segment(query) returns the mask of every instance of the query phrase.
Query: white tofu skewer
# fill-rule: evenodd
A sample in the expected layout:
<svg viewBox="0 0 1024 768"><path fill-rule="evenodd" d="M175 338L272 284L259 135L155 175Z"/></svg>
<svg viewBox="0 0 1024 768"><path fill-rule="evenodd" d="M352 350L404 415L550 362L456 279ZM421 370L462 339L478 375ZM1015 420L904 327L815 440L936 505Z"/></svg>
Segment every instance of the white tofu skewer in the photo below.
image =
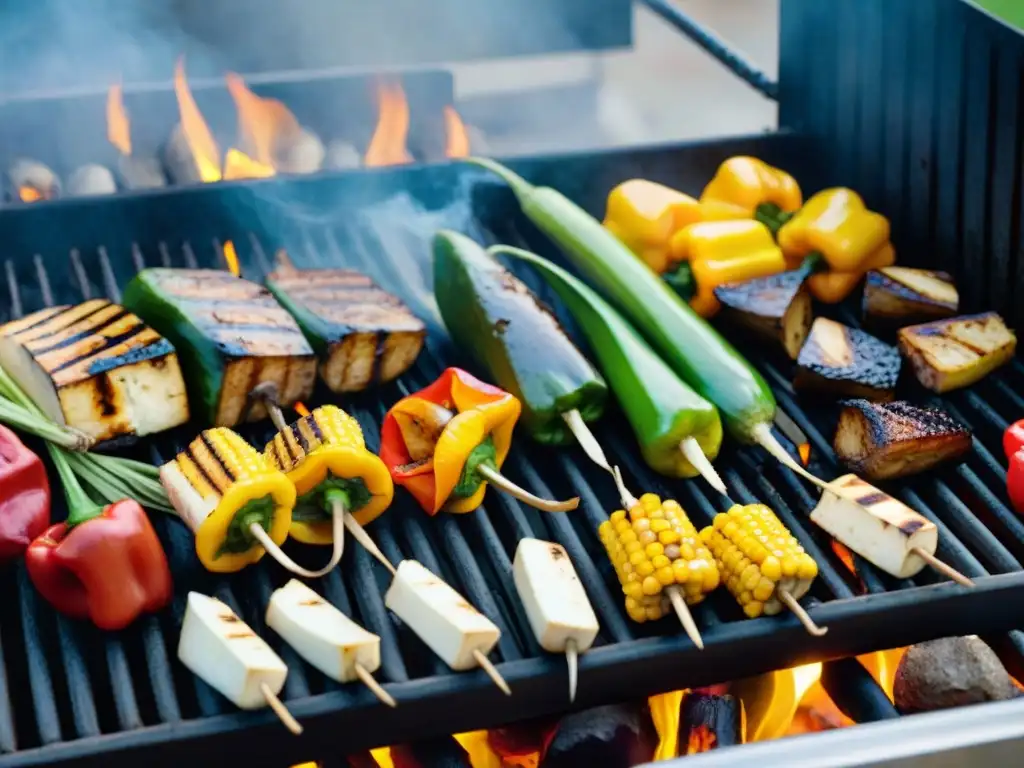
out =
<svg viewBox="0 0 1024 768"><path fill-rule="evenodd" d="M497 686L507 695L512 695L508 684L485 655L497 644L501 634L499 628L467 602L464 597L417 561L404 559L398 567L393 581L385 596L385 605L391 610L436 654L453 670L462 671L478 666L483 669Z"/></svg>
<svg viewBox="0 0 1024 768"><path fill-rule="evenodd" d="M196 592L190 592L178 647L178 657L185 666L240 708L250 710L269 705L288 730L298 736L304 730L287 709L278 696L284 685L288 672L287 666L266 642L262 639L225 604L219 600Z"/></svg>
<svg viewBox="0 0 1024 768"><path fill-rule="evenodd" d="M526 537L520 541L516 551L513 567L514 581L536 639L546 652L565 652L569 674L569 701L575 701L578 675L578 653L587 651L593 644L599 630L598 621L581 582L564 547L559 544Z"/></svg>
<svg viewBox="0 0 1024 768"><path fill-rule="evenodd" d="M302 582L293 579L272 594L266 613L266 625L274 630L308 662L329 677L343 683L361 681L383 703L391 707L397 706L395 700L371 675L380 667L380 637L364 629Z"/></svg>

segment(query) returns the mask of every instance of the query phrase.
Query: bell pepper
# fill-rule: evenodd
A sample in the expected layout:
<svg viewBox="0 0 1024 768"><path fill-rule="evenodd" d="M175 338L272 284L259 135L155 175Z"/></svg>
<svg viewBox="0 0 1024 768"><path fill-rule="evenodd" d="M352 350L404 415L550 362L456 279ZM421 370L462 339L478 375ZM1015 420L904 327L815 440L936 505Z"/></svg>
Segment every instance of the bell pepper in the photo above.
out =
<svg viewBox="0 0 1024 768"><path fill-rule="evenodd" d="M470 513L482 504L488 482L492 482L526 503L551 511L574 509L578 504L578 498L565 502L549 502L535 497L514 485L499 473L510 449L513 430L522 406L514 396L497 387L482 382L463 370L453 367L445 370L437 380L423 389L398 401L387 413L382 426L381 457L396 483L406 488L431 517L443 509L455 513Z"/></svg>
<svg viewBox="0 0 1024 768"><path fill-rule="evenodd" d="M0 564L14 559L23 554L32 541L46 529L50 522L51 492L45 469L40 458L25 446L14 432L0 425Z"/></svg>
<svg viewBox="0 0 1024 768"><path fill-rule="evenodd" d="M1009 460L1024 447L1024 419L1021 419L1008 426L1004 432L1003 439L1003 446L1006 459Z"/></svg>
<svg viewBox="0 0 1024 768"><path fill-rule="evenodd" d="M792 176L753 157L737 156L728 159L721 164L715 175L702 192L700 200L703 205L711 205L718 208L720 217L727 210L731 210L737 218L755 218L762 221L774 232L779 215L798 210L802 204L802 194L799 186Z"/></svg>
<svg viewBox="0 0 1024 768"><path fill-rule="evenodd" d="M1008 458L1007 487L1008 495L1015 510L1020 514L1024 515L1024 450L1020 450Z"/></svg>
<svg viewBox="0 0 1024 768"><path fill-rule="evenodd" d="M774 241L768 228L761 221L748 220L701 222L689 225L674 236L671 243L672 258L678 265L663 276L701 317L711 317L719 310L720 304L714 294L715 288L726 283L740 282L779 273L787 269L782 250Z"/></svg>
<svg viewBox="0 0 1024 768"><path fill-rule="evenodd" d="M68 520L50 527L29 546L25 554L27 571L32 582L41 595L60 612L77 619L89 619L101 630L121 630L142 614L157 611L169 604L173 591L170 569L160 542L142 506L136 501L127 499L105 506L98 506L88 497L70 468L62 449L48 446L63 484L69 508Z"/></svg>
<svg viewBox="0 0 1024 768"><path fill-rule="evenodd" d="M435 236L433 251L434 290L439 310L450 336L459 347L469 352L489 373L494 381L521 402L524 423L535 440L547 444L565 444L572 440L573 434L563 417L573 411L578 412L584 422L596 421L604 412L608 391L603 378L567 336L554 316L522 282L506 270L474 240L455 232L441 231Z"/></svg>

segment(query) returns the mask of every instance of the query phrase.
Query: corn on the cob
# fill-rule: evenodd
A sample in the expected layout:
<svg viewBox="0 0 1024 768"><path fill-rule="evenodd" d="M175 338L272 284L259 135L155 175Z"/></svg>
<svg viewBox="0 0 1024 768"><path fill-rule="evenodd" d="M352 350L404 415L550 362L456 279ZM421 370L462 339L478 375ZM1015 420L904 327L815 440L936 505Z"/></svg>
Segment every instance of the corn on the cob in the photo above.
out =
<svg viewBox="0 0 1024 768"><path fill-rule="evenodd" d="M617 510L599 528L599 536L615 569L624 593L626 613L636 622L660 619L673 610L667 590L675 586L682 591L687 604L697 604L720 583L719 571L710 553L678 502L671 500L662 501L656 494L647 493L628 512Z"/></svg>
<svg viewBox="0 0 1024 768"><path fill-rule="evenodd" d="M780 591L785 590L796 600L806 594L818 572L817 565L769 507L762 504L736 505L715 517L712 525L702 529L700 539L710 549L727 589L737 600L749 618L780 613L784 604L780 598Z"/></svg>

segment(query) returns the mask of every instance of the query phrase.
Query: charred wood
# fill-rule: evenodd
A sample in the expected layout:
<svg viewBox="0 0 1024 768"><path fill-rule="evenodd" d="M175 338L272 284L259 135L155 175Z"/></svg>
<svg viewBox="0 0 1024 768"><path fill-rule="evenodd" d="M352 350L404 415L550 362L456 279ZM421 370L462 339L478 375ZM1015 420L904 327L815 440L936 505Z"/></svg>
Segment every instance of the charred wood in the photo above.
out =
<svg viewBox="0 0 1024 768"><path fill-rule="evenodd" d="M163 163L169 177L173 183L180 184L196 183L202 180L201 173L180 123L175 126L163 148Z"/></svg>
<svg viewBox="0 0 1024 768"><path fill-rule="evenodd" d="M738 698L730 695L717 695L696 691L685 693L681 704L678 737L679 755L694 754L744 743L742 704Z"/></svg>
<svg viewBox="0 0 1024 768"><path fill-rule="evenodd" d="M651 760L658 742L657 735L646 704L635 703L598 707L567 715L558 724L556 731L540 761L539 768L592 768L597 765L606 768L628 768Z"/></svg>

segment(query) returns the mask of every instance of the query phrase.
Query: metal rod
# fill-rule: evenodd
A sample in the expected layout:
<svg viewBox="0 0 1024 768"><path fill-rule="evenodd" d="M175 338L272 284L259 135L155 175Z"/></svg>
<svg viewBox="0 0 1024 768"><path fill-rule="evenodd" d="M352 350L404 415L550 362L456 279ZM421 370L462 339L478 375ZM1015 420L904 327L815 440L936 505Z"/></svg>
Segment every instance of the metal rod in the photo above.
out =
<svg viewBox="0 0 1024 768"><path fill-rule="evenodd" d="M861 663L855 658L848 658L825 663L822 668L821 681L822 686L832 699L841 712L859 724L899 718L899 714L883 690Z"/></svg>

